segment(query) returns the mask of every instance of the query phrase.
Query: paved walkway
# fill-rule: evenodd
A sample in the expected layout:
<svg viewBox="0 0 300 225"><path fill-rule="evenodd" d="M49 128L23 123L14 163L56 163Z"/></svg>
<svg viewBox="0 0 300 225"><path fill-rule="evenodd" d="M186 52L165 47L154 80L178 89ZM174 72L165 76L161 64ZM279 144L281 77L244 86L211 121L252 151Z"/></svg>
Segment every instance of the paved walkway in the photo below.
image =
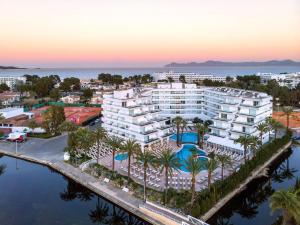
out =
<svg viewBox="0 0 300 225"><path fill-rule="evenodd" d="M149 222L152 224L165 224L165 221L162 215L156 217L154 213L150 214L139 208L139 205L143 205L143 201L115 187L111 184L99 180L88 174L83 172L78 168L76 168L63 161L63 150L67 143L67 136L65 135L60 136L49 139L30 138L27 142L18 144L18 149L16 153L16 143L0 142L0 152L12 156L47 165L47 166L51 167L64 175L74 180L107 199L132 213Z"/></svg>

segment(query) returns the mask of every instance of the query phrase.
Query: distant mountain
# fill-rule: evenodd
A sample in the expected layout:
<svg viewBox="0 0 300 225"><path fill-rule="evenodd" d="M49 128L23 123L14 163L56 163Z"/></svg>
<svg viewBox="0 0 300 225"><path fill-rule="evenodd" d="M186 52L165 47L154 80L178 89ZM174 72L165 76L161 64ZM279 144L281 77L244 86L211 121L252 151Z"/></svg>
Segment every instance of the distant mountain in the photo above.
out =
<svg viewBox="0 0 300 225"><path fill-rule="evenodd" d="M25 68L21 68L13 66L0 66L0 69L27 69Z"/></svg>
<svg viewBox="0 0 300 225"><path fill-rule="evenodd" d="M211 66L300 66L300 62L298 62L290 60L273 60L261 62L252 61L244 62L227 62L210 60L209 61L203 62L198 62L200 63L195 62L185 63L179 63L173 62L169 64L165 65L165 67L192 67Z"/></svg>

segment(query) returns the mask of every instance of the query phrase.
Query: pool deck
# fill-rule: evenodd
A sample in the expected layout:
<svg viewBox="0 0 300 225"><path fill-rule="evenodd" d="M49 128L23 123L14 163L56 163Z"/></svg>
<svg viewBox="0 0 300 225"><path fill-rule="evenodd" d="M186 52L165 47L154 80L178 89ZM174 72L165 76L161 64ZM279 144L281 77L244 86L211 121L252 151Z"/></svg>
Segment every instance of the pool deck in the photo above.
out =
<svg viewBox="0 0 300 225"><path fill-rule="evenodd" d="M66 143L66 137L62 135L57 137L45 140L32 138L27 142L19 145L18 153L15 152L15 143L5 143L1 142L0 153L10 156L45 165L72 179L115 204L125 209L135 215L152 224L164 225L168 221L172 224L181 224L176 221L173 221L169 218L165 216L163 212L159 213L145 211L145 209L139 207L145 204L142 200L135 197L130 194L125 192L109 183L106 183L88 174L83 172L78 168L76 168L69 164L63 161L63 151L64 145L56 145L53 143L60 142Z"/></svg>

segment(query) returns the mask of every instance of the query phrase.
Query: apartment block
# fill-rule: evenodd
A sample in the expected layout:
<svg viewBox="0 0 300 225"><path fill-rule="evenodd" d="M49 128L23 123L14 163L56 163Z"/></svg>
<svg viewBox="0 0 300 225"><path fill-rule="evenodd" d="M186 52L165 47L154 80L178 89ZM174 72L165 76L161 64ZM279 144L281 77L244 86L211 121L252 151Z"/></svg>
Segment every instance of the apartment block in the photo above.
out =
<svg viewBox="0 0 300 225"><path fill-rule="evenodd" d="M106 94L103 95L103 118L102 116L103 126L107 131L109 135L113 135L125 139L135 139L142 147L142 148L151 143L168 137L171 133L171 127L169 119L160 115L160 110L156 109L152 101L151 92L144 92L137 89L128 89L126 90L117 90L112 93Z"/></svg>

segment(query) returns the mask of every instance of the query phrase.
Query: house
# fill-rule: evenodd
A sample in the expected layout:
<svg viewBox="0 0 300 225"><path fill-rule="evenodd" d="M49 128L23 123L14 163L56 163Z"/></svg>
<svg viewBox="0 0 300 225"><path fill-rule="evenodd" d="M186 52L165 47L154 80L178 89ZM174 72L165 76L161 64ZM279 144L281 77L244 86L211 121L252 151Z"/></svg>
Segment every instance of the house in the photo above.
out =
<svg viewBox="0 0 300 225"><path fill-rule="evenodd" d="M80 96L76 95L67 95L69 96L61 97L60 99L61 101L67 104L69 104L78 103L80 100Z"/></svg>

